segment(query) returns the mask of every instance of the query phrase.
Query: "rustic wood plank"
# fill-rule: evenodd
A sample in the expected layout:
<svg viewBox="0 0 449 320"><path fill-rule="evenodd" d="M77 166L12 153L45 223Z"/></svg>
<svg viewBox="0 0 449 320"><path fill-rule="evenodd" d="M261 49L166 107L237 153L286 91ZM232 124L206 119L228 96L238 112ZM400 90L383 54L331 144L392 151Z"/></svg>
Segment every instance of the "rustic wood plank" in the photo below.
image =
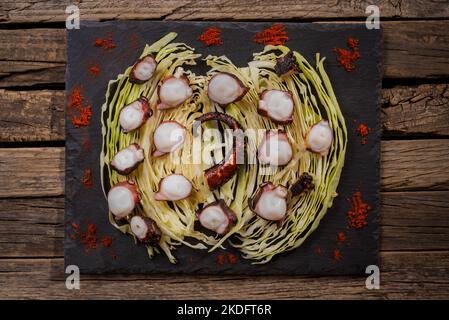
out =
<svg viewBox="0 0 449 320"><path fill-rule="evenodd" d="M50 198L20 199L0 199L0 257L48 257L63 256L63 243L64 231L63 227L64 207L64 198Z"/></svg>
<svg viewBox="0 0 449 320"><path fill-rule="evenodd" d="M401 21L399 22L383 22L384 34L384 58L383 62L385 78L418 78L449 77L449 35L446 31L447 27L447 21ZM65 29L20 29L18 30L0 30L0 42L5 45L0 50L0 65L2 71L0 75L0 87L41 84L42 83L64 83L65 42Z"/></svg>
<svg viewBox="0 0 449 320"><path fill-rule="evenodd" d="M384 33L383 62L384 72L384 76L390 78L417 78L444 77L449 74L449 34L447 31L447 21L419 21L407 22L397 21L395 22L382 23Z"/></svg>
<svg viewBox="0 0 449 320"><path fill-rule="evenodd" d="M436 140L414 140L382 141L381 184L381 190L386 191L429 190L449 190L449 139L438 139ZM0 198L11 197L38 196L53 196L62 195L64 191L64 148L57 147L53 148L0 148L0 181L9 181L9 183L0 184Z"/></svg>
<svg viewBox="0 0 449 320"><path fill-rule="evenodd" d="M420 192L383 192L381 195L380 221L381 231L381 250L391 251L396 250L449 250L449 191L424 191Z"/></svg>
<svg viewBox="0 0 449 320"><path fill-rule="evenodd" d="M449 250L449 191L431 191L429 192L383 192L381 196L381 218L380 225L381 235L380 250L384 251L405 250ZM64 207L64 198L47 197L49 198L7 199L0 199L0 258L10 257L63 257L63 245L64 229L63 225Z"/></svg>
<svg viewBox="0 0 449 320"><path fill-rule="evenodd" d="M17 30L0 30L0 41L2 45L0 49L0 87L15 86L26 86L44 83L64 83L65 79L65 43L66 39L65 35L66 29L19 29Z"/></svg>
<svg viewBox="0 0 449 320"><path fill-rule="evenodd" d="M449 135L449 93L448 84L440 84L436 85L426 84L424 85L409 87L396 87L389 89L383 89L382 94L382 118L381 118L383 133L386 136L409 135Z"/></svg>
<svg viewBox="0 0 449 320"><path fill-rule="evenodd" d="M449 140L409 140L393 141L383 141L381 151L381 189L390 191L393 190L397 191L416 190L449 190Z"/></svg>
<svg viewBox="0 0 449 320"><path fill-rule="evenodd" d="M449 10L447 4L443 1L434 1L430 2L422 0L408 1L337 1L329 0L321 1L317 0L301 1L282 0L277 2L252 0L246 1L233 1L225 0L211 1L205 0L193 1L187 0L165 1L157 0L148 5L148 1L140 0L131 2L90 0L86 1L55 0L46 2L25 0L0 3L0 23L17 23L64 22L66 18L65 7L69 4L79 4L81 19L92 20L158 19L177 20L205 20L242 19L246 20L277 19L293 19L308 20L328 18L366 18L365 9L368 5L374 4L379 7L382 18L400 17L405 18L438 18L449 17Z"/></svg>
<svg viewBox="0 0 449 320"><path fill-rule="evenodd" d="M449 135L449 93L448 84L427 84L418 86L383 89L382 94L382 123L383 135L389 137L412 135L422 135L445 136ZM0 105L4 106L0 110L0 142L23 141L61 141L65 139L65 126L64 115L65 95L64 91L52 90L18 91L0 89Z"/></svg>
<svg viewBox="0 0 449 320"><path fill-rule="evenodd" d="M0 149L0 179L3 183L0 184L0 194L5 197L42 196L53 196L62 195L64 191L64 148L53 148L4 148Z"/></svg>
<svg viewBox="0 0 449 320"><path fill-rule="evenodd" d="M63 90L53 91L48 90L30 91L11 91L0 89L0 104L2 107L0 113L0 141L46 141L63 140L65 136L64 105L65 107L65 94Z"/></svg>
<svg viewBox="0 0 449 320"><path fill-rule="evenodd" d="M381 252L381 274L379 290L366 290L365 285L365 277L333 276L322 277L300 276L289 277L275 276L256 277L242 276L194 276L180 275L167 277L166 275L81 275L80 290L66 290L65 285L65 277L62 259L0 259L0 296L5 299L20 298L78 298L87 299L102 298L121 299L125 297L135 299L293 299L297 298L342 299L369 299L376 298L391 299L408 298L445 299L449 298L449 251L434 251L432 252Z"/></svg>

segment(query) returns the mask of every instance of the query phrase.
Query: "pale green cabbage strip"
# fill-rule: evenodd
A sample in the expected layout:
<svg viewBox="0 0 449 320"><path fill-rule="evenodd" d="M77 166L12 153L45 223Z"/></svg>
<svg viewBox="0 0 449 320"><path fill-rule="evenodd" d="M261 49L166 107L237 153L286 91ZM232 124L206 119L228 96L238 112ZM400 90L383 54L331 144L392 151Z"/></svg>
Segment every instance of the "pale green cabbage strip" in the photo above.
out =
<svg viewBox="0 0 449 320"><path fill-rule="evenodd" d="M209 56L205 59L210 69L206 76L198 76L186 71L195 95L178 108L173 110L157 111L137 132L126 134L121 132L118 120L119 110L142 95L146 96L153 107L157 101L156 87L165 76L174 74L177 68L195 64L200 55L194 53L194 49L182 43L172 43L177 34L170 33L154 44L145 48L142 56L151 53L157 58L158 66L153 78L145 84L135 85L127 81L131 67L109 84L105 103L102 107L102 124L103 146L101 157L102 184L105 195L110 185L130 178L136 182L142 198L137 214L145 215L155 220L163 234L160 247L172 262L177 262L172 252L177 245L187 245L193 248L214 250L229 244L239 249L243 257L257 263L267 263L277 254L299 247L316 228L337 195L336 191L344 162L347 140L347 134L345 122L323 64L324 60L317 53L315 69L298 52L294 52L299 64L300 74L279 78L274 71L276 59L290 51L286 46L267 46L263 52L254 55L254 59L244 68L238 68L225 56ZM268 119L257 114L258 94L265 89L277 89L288 90L292 93L296 107L292 124L284 128L293 145L295 158L286 166L279 168L267 168L254 164L242 164L237 175L217 191L211 193L202 173L210 164L185 164L185 160L191 160L194 156L191 146L193 141L192 126L194 119L205 112L216 111L225 112L236 118L245 129L275 129L279 127ZM315 190L301 197L290 199L288 216L281 226L259 218L248 208L248 199L253 196L260 183L267 181L288 186L295 182L304 171L314 176ZM225 237L215 238L195 229L195 213L200 204L206 204L220 198L224 199L237 215L237 223ZM236 75L250 90L241 101L228 105L224 110L207 99L207 81L214 73L223 71ZM187 127L188 136L183 148L179 149L170 156L153 159L151 155L153 148L153 133L160 121L175 120ZM176 202L170 207L167 202L153 200L159 180L171 173L181 173L193 182L195 192L187 199ZM304 137L308 129L323 118L329 120L334 136L331 150L327 156L316 155L305 150ZM145 151L145 162L127 177L118 174L110 168L109 162L117 151L136 141ZM247 155L253 157L264 133L247 135ZM221 148L205 155L207 161L220 161L224 155ZM127 224L117 225L110 212L110 222L122 232L131 233ZM232 139L215 136L213 140L231 144ZM157 249L148 246L148 255L153 256ZM212 141L203 141L203 148L213 145ZM118 85L111 97L112 85ZM215 124L207 124L202 128L212 128Z"/></svg>

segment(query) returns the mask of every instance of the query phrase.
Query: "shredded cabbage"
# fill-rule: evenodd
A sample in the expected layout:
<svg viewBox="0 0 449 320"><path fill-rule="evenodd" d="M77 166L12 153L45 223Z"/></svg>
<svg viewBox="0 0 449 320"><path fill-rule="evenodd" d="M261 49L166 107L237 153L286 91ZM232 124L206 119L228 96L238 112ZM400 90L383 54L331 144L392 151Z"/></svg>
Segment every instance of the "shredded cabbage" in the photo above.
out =
<svg viewBox="0 0 449 320"><path fill-rule="evenodd" d="M243 257L257 263L266 263L279 253L299 247L316 228L337 195L336 191L344 162L347 140L346 125L328 77L324 69L324 59L316 54L316 68L312 67L302 55L295 51L294 55L298 61L300 73L285 77L278 77L274 71L276 59L288 53L289 49L284 46L266 46L263 52L257 53L247 67L238 68L225 56L207 56L205 60L210 69L206 76L199 76L189 71L185 71L194 92L193 96L178 108L156 112L139 130L126 134L121 132L118 118L121 108L143 95L148 98L152 107L157 101L157 87L162 79L179 71L183 67L195 64L200 55L184 43L172 43L177 34L169 33L151 46L146 46L141 56L151 53L155 56L158 66L151 80L141 85L129 83L128 78L131 67L109 84L105 103L102 107L102 129L103 143L100 159L102 187L105 195L110 186L128 179L135 180L142 199L136 213L152 218L163 232L160 248L172 262L176 262L173 250L179 245L186 245L196 249L207 249L211 251L229 244L239 249ZM209 147L213 152L203 154L203 163L191 164L198 151L191 147L194 141L191 128L195 119L203 113L214 111L224 112L234 117L246 129L278 129L276 125L268 119L257 114L258 94L265 89L278 89L291 91L295 104L292 123L284 128L292 144L295 156L287 166L274 169L248 163L241 165L237 174L218 190L211 192L202 173L212 163L220 161L225 155L222 148L213 147L220 142L230 147L232 140L224 135L213 136L207 141L202 141L203 150ZM276 185L291 186L304 171L314 176L315 190L303 196L291 199L288 205L289 213L281 226L258 217L249 209L248 200L256 191L261 182L270 181ZM196 213L200 206L222 198L237 215L237 223L224 237L215 238L195 229ZM207 82L215 72L228 72L235 75L250 89L243 99L229 105L224 109L210 101L207 96ZM184 146L168 156L159 158L151 158L153 133L160 121L175 120L187 128L187 136ZM153 201L159 180L171 173L180 173L192 181L195 191L190 198L169 204L164 201ZM331 149L327 156L320 156L305 150L304 137L309 128L324 117L329 120L334 137ZM109 163L116 152L136 141L145 151L145 161L137 169L127 176L123 176L112 170ZM246 147L247 157L254 157L264 134L248 134ZM110 212L110 222L122 232L132 234L127 223L118 225ZM158 252L157 248L147 247L150 257ZM203 126L214 127L214 123Z"/></svg>

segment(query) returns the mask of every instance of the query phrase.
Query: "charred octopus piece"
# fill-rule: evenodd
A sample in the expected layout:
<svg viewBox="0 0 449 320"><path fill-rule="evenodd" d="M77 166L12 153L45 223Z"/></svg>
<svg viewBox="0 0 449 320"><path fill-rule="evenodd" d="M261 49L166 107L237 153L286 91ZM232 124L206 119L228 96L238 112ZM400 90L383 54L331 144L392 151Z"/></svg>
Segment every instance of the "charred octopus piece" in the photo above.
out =
<svg viewBox="0 0 449 320"><path fill-rule="evenodd" d="M127 133L137 129L143 125L148 118L152 116L152 111L150 108L149 103L146 97L142 96L140 98L122 108L119 115L119 121L120 125L125 133Z"/></svg>
<svg viewBox="0 0 449 320"><path fill-rule="evenodd" d="M289 124L293 121L292 117L294 108L294 104L293 99L290 92L279 90L273 89L263 91L260 95L260 99L258 105L258 113L263 116L268 117L276 124L285 125Z"/></svg>
<svg viewBox="0 0 449 320"><path fill-rule="evenodd" d="M233 129L233 143L231 153L219 163L205 170L205 175L208 185L211 190L214 190L220 187L232 178L237 171L239 165L238 160L244 151L244 134L242 128L235 118L232 117L223 113L216 112L213 112L202 115L194 121L193 131L195 135L200 124L207 121L215 120L223 122Z"/></svg>
<svg viewBox="0 0 449 320"><path fill-rule="evenodd" d="M270 182L266 182L261 184L256 194L249 202L249 206L252 211L262 218L266 220L272 221L276 221L280 222L284 219L287 213L287 200L288 192L287 188L281 185L277 186Z"/></svg>
<svg viewBox="0 0 449 320"><path fill-rule="evenodd" d="M129 76L129 80L131 83L140 84L144 83L150 79L154 73L157 66L157 62L151 54L145 56L138 59L132 68Z"/></svg>
<svg viewBox="0 0 449 320"><path fill-rule="evenodd" d="M137 168L140 163L144 160L144 150L136 143L134 143L121 150L115 154L110 163L111 166L114 170L123 175L127 175Z"/></svg>
<svg viewBox="0 0 449 320"><path fill-rule="evenodd" d="M139 201L139 197L135 183L132 181L123 181L115 185L109 190L107 198L109 207L109 209L117 219L121 219L131 213L135 208Z"/></svg>
<svg viewBox="0 0 449 320"><path fill-rule="evenodd" d="M234 75L226 72L216 73L209 81L208 86L208 95L211 100L223 106L237 101L242 99L248 91L248 88L243 84L241 80Z"/></svg>
<svg viewBox="0 0 449 320"><path fill-rule="evenodd" d="M235 213L227 206L224 200L220 199L207 205L202 209L196 213L197 216L202 226L217 233L217 234L222 235L226 234L235 224L237 220Z"/></svg>
<svg viewBox="0 0 449 320"><path fill-rule="evenodd" d="M154 246L158 245L161 238L161 232L155 221L147 217L133 216L130 221L130 227L132 232L142 243Z"/></svg>
<svg viewBox="0 0 449 320"><path fill-rule="evenodd" d="M314 190L315 186L313 181L313 177L308 173L304 172L299 178L290 188L290 190L292 197L298 196L309 192L313 190Z"/></svg>
<svg viewBox="0 0 449 320"><path fill-rule="evenodd" d="M290 74L297 73L299 70L297 59L295 57L293 53L293 51L290 51L284 56L276 59L275 71L278 76L282 76L286 74Z"/></svg>

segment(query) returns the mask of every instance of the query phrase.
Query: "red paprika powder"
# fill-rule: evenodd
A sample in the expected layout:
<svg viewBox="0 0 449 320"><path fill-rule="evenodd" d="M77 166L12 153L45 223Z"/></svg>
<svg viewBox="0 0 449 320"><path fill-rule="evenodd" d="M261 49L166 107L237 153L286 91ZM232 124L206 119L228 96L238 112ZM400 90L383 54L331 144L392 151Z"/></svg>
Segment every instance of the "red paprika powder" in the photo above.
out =
<svg viewBox="0 0 449 320"><path fill-rule="evenodd" d="M338 48L334 48L333 51L337 53L337 60L344 68L347 72L351 72L356 69L355 68L355 61L361 58L360 51L358 46L360 41L356 39L351 37L348 37L347 41L347 45L349 49Z"/></svg>
<svg viewBox="0 0 449 320"><path fill-rule="evenodd" d="M362 200L360 191L356 191L353 195L351 199L352 207L347 213L348 220L348 224L350 227L359 229L367 225L367 221L368 213L371 209L369 205Z"/></svg>
<svg viewBox="0 0 449 320"><path fill-rule="evenodd" d="M357 127L356 131L357 133L361 138L361 144L364 145L366 144L366 139L367 135L371 132L371 129L364 124L362 123Z"/></svg>
<svg viewBox="0 0 449 320"><path fill-rule="evenodd" d="M113 40L112 35L113 34L109 33L106 38L97 38L94 43L94 46L102 48L105 51L109 51L115 48L116 46L116 45Z"/></svg>
<svg viewBox="0 0 449 320"><path fill-rule="evenodd" d="M67 114L71 117L71 121L74 127L78 128L83 127L88 125L92 116L91 106L87 100L83 97L80 87L75 87L70 94L69 101L67 109Z"/></svg>
<svg viewBox="0 0 449 320"><path fill-rule="evenodd" d="M98 65L94 65L89 68L89 72L94 76L98 76L100 73L100 67Z"/></svg>
<svg viewBox="0 0 449 320"><path fill-rule="evenodd" d="M275 23L270 27L258 33L254 36L253 41L257 43L261 43L265 45L284 45L289 39L287 32L285 30L285 26L281 23Z"/></svg>
<svg viewBox="0 0 449 320"><path fill-rule="evenodd" d="M203 42L206 46L220 45L224 44L221 38L221 29L216 27L209 27L208 29L201 34L198 38L198 40Z"/></svg>
<svg viewBox="0 0 449 320"><path fill-rule="evenodd" d="M81 182L82 180L83 185L87 188L91 188L93 184L92 179L92 169L88 168L84 170L83 176Z"/></svg>

